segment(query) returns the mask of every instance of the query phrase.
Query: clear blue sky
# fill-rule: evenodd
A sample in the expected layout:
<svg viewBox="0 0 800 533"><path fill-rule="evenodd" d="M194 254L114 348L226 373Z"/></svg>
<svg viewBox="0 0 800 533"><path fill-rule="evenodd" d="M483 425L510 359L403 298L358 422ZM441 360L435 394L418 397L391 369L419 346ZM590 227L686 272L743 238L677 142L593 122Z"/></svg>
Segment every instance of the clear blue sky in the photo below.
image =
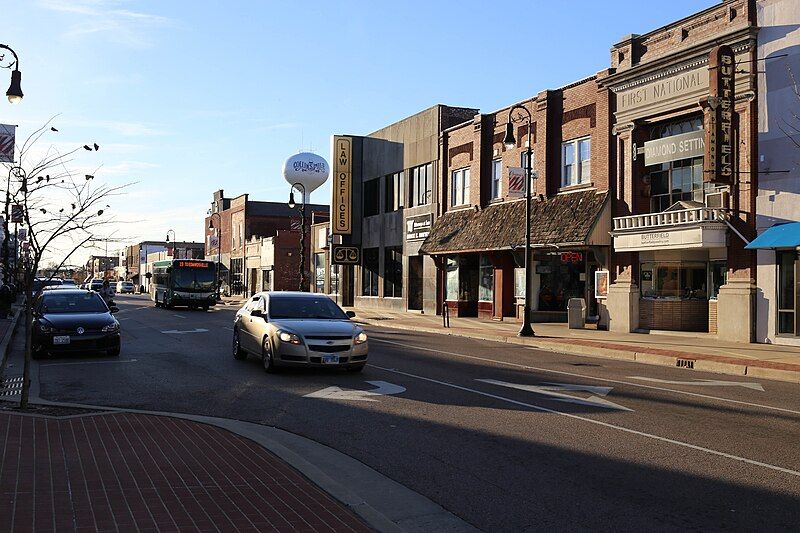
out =
<svg viewBox="0 0 800 533"><path fill-rule="evenodd" d="M134 239L162 239L171 227L179 240L202 240L202 221L214 190L223 187L229 196L249 192L252 199L285 201L289 190L281 175L282 161L303 147L327 157L331 133L366 134L436 103L475 107L490 111L592 74L609 66L609 47L626 34L647 32L717 3L711 0L675 0L652 5L640 0L507 1L503 2L468 1L243 1L6 0L3 4L1 42L11 45L20 55L25 99L15 107L0 101L0 123L18 124L21 137L56 113L59 132L47 138L59 146L97 141L102 151L81 157L80 165L104 164L96 177L114 183L137 182L130 194L111 205L119 221L116 234ZM328 203L328 187L315 191L311 201ZM0 70L1 88L7 88L9 72Z"/></svg>

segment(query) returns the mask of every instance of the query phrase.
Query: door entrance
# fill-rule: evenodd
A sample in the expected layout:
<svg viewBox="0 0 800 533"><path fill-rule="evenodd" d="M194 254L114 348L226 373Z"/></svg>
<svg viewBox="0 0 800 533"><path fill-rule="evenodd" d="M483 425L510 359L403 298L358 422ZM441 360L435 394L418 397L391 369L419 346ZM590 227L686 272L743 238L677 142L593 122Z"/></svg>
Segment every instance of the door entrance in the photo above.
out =
<svg viewBox="0 0 800 533"><path fill-rule="evenodd" d="M423 256L409 256L408 261L408 310L423 310Z"/></svg>

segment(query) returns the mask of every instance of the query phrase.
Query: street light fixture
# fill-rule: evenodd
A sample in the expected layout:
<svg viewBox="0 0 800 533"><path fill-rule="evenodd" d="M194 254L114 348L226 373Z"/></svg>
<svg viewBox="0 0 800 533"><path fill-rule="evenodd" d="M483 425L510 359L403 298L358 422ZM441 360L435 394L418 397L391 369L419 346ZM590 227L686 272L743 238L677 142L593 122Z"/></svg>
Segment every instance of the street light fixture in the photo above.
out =
<svg viewBox="0 0 800 533"><path fill-rule="evenodd" d="M21 89L21 72L19 69L19 60L15 51L7 45L3 44L0 44L0 49L4 49L9 51L13 55L14 61L3 68L13 68L11 75L11 82L6 94L8 100L11 104L15 104L21 101L24 95ZM0 61L4 59L4 54L0 54Z"/></svg>
<svg viewBox="0 0 800 533"><path fill-rule="evenodd" d="M514 136L514 123L527 121L526 178L525 194L526 202L526 239L524 264L525 274L525 297L523 323L517 336L524 337L536 336L531 324L532 297L531 276L530 268L532 263L531 252L531 232L532 182L534 178L532 170L532 155L531 132L532 113L525 107L518 104L511 108L503 142L506 148L510 149L516 147L516 140ZM516 110L522 111L515 117L513 116Z"/></svg>
<svg viewBox="0 0 800 533"><path fill-rule="evenodd" d="M172 233L173 241L175 250L174 251L173 258L177 258L178 253L177 246L177 242L175 234L175 232L172 228L167 231L166 238L166 243L170 242L169 234Z"/></svg>
<svg viewBox="0 0 800 533"><path fill-rule="evenodd" d="M304 292L306 285L305 254L305 211L306 205L305 200L306 194L306 190L303 184L296 182L291 185L288 206L293 210L296 206L294 195L294 189L298 189L302 197L302 201L298 208L301 218L300 254L300 281L299 290Z"/></svg>

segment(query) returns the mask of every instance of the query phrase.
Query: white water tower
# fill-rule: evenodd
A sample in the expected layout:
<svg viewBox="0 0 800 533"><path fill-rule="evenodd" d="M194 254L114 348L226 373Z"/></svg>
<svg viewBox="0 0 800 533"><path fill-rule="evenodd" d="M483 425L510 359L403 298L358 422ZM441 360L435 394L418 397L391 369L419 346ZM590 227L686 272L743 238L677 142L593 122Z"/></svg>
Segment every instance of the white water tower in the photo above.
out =
<svg viewBox="0 0 800 533"><path fill-rule="evenodd" d="M329 176L329 166L327 161L322 157L314 153L302 152L289 157L285 162L282 169L285 180L292 186L299 183L303 189L298 188L298 192L304 193L303 203L309 203L311 192L318 188L326 182Z"/></svg>

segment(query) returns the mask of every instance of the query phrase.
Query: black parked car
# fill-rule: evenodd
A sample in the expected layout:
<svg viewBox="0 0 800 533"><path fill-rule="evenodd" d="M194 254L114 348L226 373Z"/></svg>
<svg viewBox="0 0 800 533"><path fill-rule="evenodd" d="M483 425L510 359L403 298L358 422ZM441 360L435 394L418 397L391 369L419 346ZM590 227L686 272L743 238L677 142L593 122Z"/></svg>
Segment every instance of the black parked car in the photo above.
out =
<svg viewBox="0 0 800 533"><path fill-rule="evenodd" d="M110 356L118 356L120 352L120 323L111 315L119 309L113 306L109 308L99 294L93 291L73 289L43 291L40 297L35 302L32 328L34 357L52 353L72 353L103 352Z"/></svg>

